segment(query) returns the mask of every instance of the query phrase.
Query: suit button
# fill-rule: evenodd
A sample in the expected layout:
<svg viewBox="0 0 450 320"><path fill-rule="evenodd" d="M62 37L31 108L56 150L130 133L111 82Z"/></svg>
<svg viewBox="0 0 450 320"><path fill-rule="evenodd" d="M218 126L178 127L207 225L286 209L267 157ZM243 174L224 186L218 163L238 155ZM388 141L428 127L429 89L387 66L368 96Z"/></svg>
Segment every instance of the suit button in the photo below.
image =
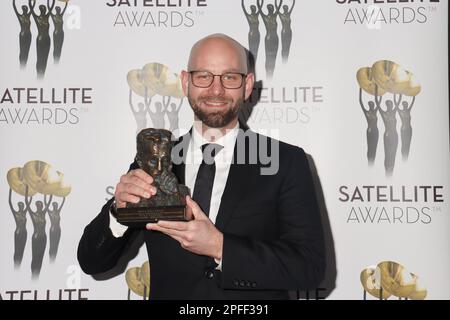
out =
<svg viewBox="0 0 450 320"><path fill-rule="evenodd" d="M214 272L210 270L207 270L205 273L206 278L208 279L212 279L214 276Z"/></svg>
<svg viewBox="0 0 450 320"><path fill-rule="evenodd" d="M245 286L245 281L243 280L241 280L239 284L242 288L243 287Z"/></svg>
<svg viewBox="0 0 450 320"><path fill-rule="evenodd" d="M238 287L239 283L237 279L234 279L233 281L233 285L236 287Z"/></svg>
<svg viewBox="0 0 450 320"><path fill-rule="evenodd" d="M256 284L258 283L254 282L252 284L251 282L251 287L254 288L258 285Z"/></svg>

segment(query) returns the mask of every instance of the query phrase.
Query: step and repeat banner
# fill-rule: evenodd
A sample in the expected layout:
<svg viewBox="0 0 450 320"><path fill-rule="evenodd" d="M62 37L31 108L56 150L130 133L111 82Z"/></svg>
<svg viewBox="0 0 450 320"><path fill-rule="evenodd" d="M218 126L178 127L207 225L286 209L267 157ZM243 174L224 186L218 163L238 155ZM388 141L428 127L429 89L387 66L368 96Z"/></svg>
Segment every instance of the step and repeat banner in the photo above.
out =
<svg viewBox="0 0 450 320"><path fill-rule="evenodd" d="M102 206L114 193L115 186L134 158L136 133L147 127L167 128L179 135L190 129L194 115L180 88L179 75L186 66L190 49L194 42L210 33L224 33L240 41L254 55L257 83L251 103L256 106L241 113L253 130L304 148L308 154L315 181L326 236L328 268L325 280L317 290L292 292L295 299L449 299L450 270L450 193L448 63L448 2L436 0L411 1L355 0L156 0L8 0L0 2L0 37L2 45L0 64L0 257L0 299L148 299L149 270L151 266L141 239L135 241L116 269L94 277L84 274L77 261L76 252L84 227L98 214Z"/></svg>

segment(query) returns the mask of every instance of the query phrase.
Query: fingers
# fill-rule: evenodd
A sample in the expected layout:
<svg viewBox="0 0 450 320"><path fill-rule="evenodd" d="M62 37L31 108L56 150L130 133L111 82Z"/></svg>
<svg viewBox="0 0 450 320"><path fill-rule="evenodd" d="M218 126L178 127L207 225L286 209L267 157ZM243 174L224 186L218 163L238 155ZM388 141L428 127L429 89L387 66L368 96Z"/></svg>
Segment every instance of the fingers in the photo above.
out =
<svg viewBox="0 0 450 320"><path fill-rule="evenodd" d="M117 207L121 208L125 207L127 202L131 203L135 203L139 202L141 197L144 198L150 198L151 196L156 194L156 188L151 185L153 178L141 169L136 169L138 170L133 170L124 175L122 175L119 182L116 187L115 193L116 203Z"/></svg>
<svg viewBox="0 0 450 320"><path fill-rule="evenodd" d="M156 223L148 223L145 227L149 230L156 230L156 228L158 228L158 232L160 228L170 230L180 231L184 231L191 230L192 228L188 222L176 221L169 221L161 220Z"/></svg>
<svg viewBox="0 0 450 320"><path fill-rule="evenodd" d="M159 231L163 233L172 237L177 237L182 238L186 237L185 231L181 231L174 229L166 228L159 225L159 221L158 224L154 223L150 223L146 225L146 228L149 230Z"/></svg>
<svg viewBox="0 0 450 320"><path fill-rule="evenodd" d="M180 231L185 231L190 229L189 226L190 225L186 222L170 221L159 220L157 224L161 227L165 228L172 229Z"/></svg>
<svg viewBox="0 0 450 320"><path fill-rule="evenodd" d="M190 224L186 222L161 221L160 221L157 223L148 223L145 228L148 230L158 231L163 233L178 241L183 248L187 249L191 247L194 239L195 230L190 230Z"/></svg>
<svg viewBox="0 0 450 320"><path fill-rule="evenodd" d="M140 197L130 194L123 192L121 193L116 193L115 200L116 198L116 204L117 208L124 208L126 207L126 203L137 203L140 201Z"/></svg>
<svg viewBox="0 0 450 320"><path fill-rule="evenodd" d="M186 196L186 202L188 206L192 211L192 213L195 219L208 219L205 214L199 206L190 196Z"/></svg>
<svg viewBox="0 0 450 320"><path fill-rule="evenodd" d="M139 178L145 182L149 184L150 184L153 182L153 178L143 170L141 169L137 169L129 172L130 174Z"/></svg>
<svg viewBox="0 0 450 320"><path fill-rule="evenodd" d="M140 178L136 176L132 175L129 176L125 175L125 176L122 180L122 182L139 187L147 192L151 193L154 188L148 183Z"/></svg>

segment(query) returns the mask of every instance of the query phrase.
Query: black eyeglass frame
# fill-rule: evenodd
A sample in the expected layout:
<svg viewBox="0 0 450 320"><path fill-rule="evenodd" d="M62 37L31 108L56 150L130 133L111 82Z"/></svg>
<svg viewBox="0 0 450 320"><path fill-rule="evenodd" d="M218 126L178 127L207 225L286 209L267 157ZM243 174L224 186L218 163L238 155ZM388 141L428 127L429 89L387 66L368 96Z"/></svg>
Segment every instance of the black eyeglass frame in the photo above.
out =
<svg viewBox="0 0 450 320"><path fill-rule="evenodd" d="M222 74L215 74L211 72L204 70L192 70L187 72L190 74L191 80L192 78L193 79L192 74L196 72L202 72L207 73L213 76L211 81L209 85L207 86L199 86L195 84L192 79L192 84L196 87L201 88L209 88L212 84L213 83L216 76L218 76L220 80L222 86L227 89L238 89L242 87L244 83L244 79L249 75L247 74L246 74L238 72L226 72ZM222 77L227 74L238 74L242 76L241 80L241 84L237 87L228 87L224 85Z"/></svg>

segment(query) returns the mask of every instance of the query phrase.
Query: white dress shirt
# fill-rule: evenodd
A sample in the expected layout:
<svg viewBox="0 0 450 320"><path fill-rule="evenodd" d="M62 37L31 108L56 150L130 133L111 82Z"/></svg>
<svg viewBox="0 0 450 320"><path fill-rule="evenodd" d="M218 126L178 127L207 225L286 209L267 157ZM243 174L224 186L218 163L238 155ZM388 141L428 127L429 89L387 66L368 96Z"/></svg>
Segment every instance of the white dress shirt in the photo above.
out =
<svg viewBox="0 0 450 320"><path fill-rule="evenodd" d="M237 125L220 138L214 141L208 141L194 128L187 154L185 165L185 183L189 188L193 195L197 174L203 158L201 147L203 144L210 143L221 145L223 148L214 157L216 169L212 192L209 214L209 219L214 223L215 223L219 209L223 192L226 184L230 167L233 157L236 140L238 132L238 125Z"/></svg>

